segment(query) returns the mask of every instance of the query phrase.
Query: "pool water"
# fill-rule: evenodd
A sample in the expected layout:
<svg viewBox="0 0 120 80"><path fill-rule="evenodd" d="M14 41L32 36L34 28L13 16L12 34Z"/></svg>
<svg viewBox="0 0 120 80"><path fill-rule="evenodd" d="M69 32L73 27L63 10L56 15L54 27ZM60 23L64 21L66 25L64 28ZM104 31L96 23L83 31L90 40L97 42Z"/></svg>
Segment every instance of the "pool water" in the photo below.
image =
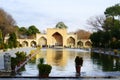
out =
<svg viewBox="0 0 120 80"><path fill-rule="evenodd" d="M120 76L120 59L118 58L113 57L111 56L95 53L88 52L80 49L41 49L39 53L36 55L36 59L33 64L29 62L25 65L25 69L27 70L21 72L21 74L17 74L16 76L38 76L38 71L37 66L39 58L43 58L45 59L45 63L52 65L52 70L50 74L50 76L55 77L72 77L76 76L75 68L75 64L74 60L76 56L79 56L83 58L83 65L81 69L81 76Z"/></svg>

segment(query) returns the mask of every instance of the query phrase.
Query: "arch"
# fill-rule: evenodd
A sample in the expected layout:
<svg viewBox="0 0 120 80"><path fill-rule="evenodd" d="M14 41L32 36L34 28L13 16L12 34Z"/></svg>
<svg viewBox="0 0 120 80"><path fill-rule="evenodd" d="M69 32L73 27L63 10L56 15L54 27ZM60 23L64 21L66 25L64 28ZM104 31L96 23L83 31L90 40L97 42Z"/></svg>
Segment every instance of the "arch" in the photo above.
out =
<svg viewBox="0 0 120 80"><path fill-rule="evenodd" d="M77 43L78 47L83 47L83 42L82 41L78 41Z"/></svg>
<svg viewBox="0 0 120 80"><path fill-rule="evenodd" d="M69 37L67 40L67 45L70 47L74 47L75 45L75 39L73 37Z"/></svg>
<svg viewBox="0 0 120 80"><path fill-rule="evenodd" d="M27 47L28 46L28 42L27 41L23 41L22 43L22 47Z"/></svg>
<svg viewBox="0 0 120 80"><path fill-rule="evenodd" d="M36 41L31 41L30 45L32 46L30 47L36 47L37 45L36 46Z"/></svg>
<svg viewBox="0 0 120 80"><path fill-rule="evenodd" d="M53 45L58 46L63 46L63 38L61 34L57 32L55 32L52 36L52 41Z"/></svg>
<svg viewBox="0 0 120 80"><path fill-rule="evenodd" d="M47 46L47 39L45 37L41 37L40 39L39 37L38 45L41 45L42 47Z"/></svg>
<svg viewBox="0 0 120 80"><path fill-rule="evenodd" d="M91 46L91 42L90 41L86 41L85 44L85 46Z"/></svg>

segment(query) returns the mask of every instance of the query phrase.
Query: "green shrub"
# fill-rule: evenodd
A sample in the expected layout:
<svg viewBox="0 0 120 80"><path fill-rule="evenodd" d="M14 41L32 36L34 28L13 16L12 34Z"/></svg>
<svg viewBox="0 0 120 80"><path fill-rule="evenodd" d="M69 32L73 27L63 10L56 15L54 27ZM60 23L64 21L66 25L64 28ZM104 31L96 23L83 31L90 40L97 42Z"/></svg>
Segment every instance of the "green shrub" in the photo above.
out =
<svg viewBox="0 0 120 80"><path fill-rule="evenodd" d="M22 52L24 51L20 52L19 51L15 53L16 57L11 57L11 66L13 71L15 68L15 66L17 66L25 60L27 56L26 53L27 52ZM25 70L25 69L24 65L20 70L21 71Z"/></svg>
<svg viewBox="0 0 120 80"><path fill-rule="evenodd" d="M52 68L52 66L47 64L38 64L39 74L49 74L51 72Z"/></svg>
<svg viewBox="0 0 120 80"><path fill-rule="evenodd" d="M44 58L40 58L39 61L40 64L43 64L44 62Z"/></svg>

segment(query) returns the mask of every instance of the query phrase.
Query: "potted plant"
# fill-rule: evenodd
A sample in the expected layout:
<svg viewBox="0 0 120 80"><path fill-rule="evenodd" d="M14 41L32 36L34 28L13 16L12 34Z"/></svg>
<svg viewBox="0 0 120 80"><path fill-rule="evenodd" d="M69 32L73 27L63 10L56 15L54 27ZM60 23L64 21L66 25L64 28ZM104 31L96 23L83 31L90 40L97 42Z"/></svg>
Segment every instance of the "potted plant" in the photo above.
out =
<svg viewBox="0 0 120 80"><path fill-rule="evenodd" d="M39 71L39 75L40 77L49 77L49 75L52 69L52 66L48 64L43 64L44 61L43 61L43 58L40 59L41 62L37 66ZM41 63L42 62L42 63Z"/></svg>

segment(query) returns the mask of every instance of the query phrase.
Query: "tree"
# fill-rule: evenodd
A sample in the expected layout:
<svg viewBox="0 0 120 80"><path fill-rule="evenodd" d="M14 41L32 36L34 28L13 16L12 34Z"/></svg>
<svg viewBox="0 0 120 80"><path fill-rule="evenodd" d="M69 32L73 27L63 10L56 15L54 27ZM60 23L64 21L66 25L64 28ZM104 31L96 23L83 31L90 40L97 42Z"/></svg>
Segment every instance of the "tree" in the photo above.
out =
<svg viewBox="0 0 120 80"><path fill-rule="evenodd" d="M11 33L9 36L8 42L9 48L14 48L12 47L16 48L17 46L17 41L16 34L15 33Z"/></svg>
<svg viewBox="0 0 120 80"><path fill-rule="evenodd" d="M12 70L15 70L15 66L21 65L19 64L25 61L27 57L26 53L22 51L23 52L19 52L19 51L15 53L16 57L11 57L11 66ZM26 68L25 67L24 65L21 69L20 67L20 71L22 71Z"/></svg>
<svg viewBox="0 0 120 80"><path fill-rule="evenodd" d="M0 28L2 32L3 38L4 41L4 36L5 38L6 34L13 32L17 31L15 30L16 28L15 29L16 22L15 21L10 14L9 14L2 9L0 7Z"/></svg>
<svg viewBox="0 0 120 80"><path fill-rule="evenodd" d="M92 27L97 29L97 32L92 32L94 33L90 36L91 42L92 40L92 44L94 47L98 47L109 48L107 47L114 48L120 48L117 46L120 46L120 35L119 37L120 31L120 20L116 18L119 17L120 17L120 4L116 4L116 5L106 8L105 12L104 12L106 17L104 18L99 18L91 19L91 22L90 20L88 21L91 26L92 24Z"/></svg>
<svg viewBox="0 0 120 80"><path fill-rule="evenodd" d="M90 32L83 30L80 29L75 32L77 34L77 38L80 39L89 39L89 38L91 34Z"/></svg>
<svg viewBox="0 0 120 80"><path fill-rule="evenodd" d="M19 28L19 37L22 38L34 38L36 34L36 33L40 33L39 29L36 28L36 26L32 25L30 26L28 27L30 28L27 28L23 27Z"/></svg>
<svg viewBox="0 0 120 80"><path fill-rule="evenodd" d="M19 38L26 38L27 36L27 28L23 27L20 27L18 31L19 31L18 35L19 33Z"/></svg>
<svg viewBox="0 0 120 80"><path fill-rule="evenodd" d="M120 4L116 4L116 5L106 8L105 12L103 13L107 16L105 17L112 17L112 26L114 26L114 23L115 17L120 17Z"/></svg>
<svg viewBox="0 0 120 80"><path fill-rule="evenodd" d="M112 29L113 25L112 19L113 18L110 17L106 18L106 21L105 19L103 25L104 31L108 31Z"/></svg>
<svg viewBox="0 0 120 80"><path fill-rule="evenodd" d="M113 28L111 27L114 27L116 23L117 22L119 21L115 19L114 20L114 26L113 25L113 21L112 17L106 17L106 18L102 16L98 16L91 18L87 21L88 25L90 25L91 26L93 30L98 31L109 31Z"/></svg>
<svg viewBox="0 0 120 80"><path fill-rule="evenodd" d="M90 35L90 39L92 43L92 46L95 47L100 47L101 43L101 36L102 32L100 31L96 32L94 32L94 33Z"/></svg>
<svg viewBox="0 0 120 80"><path fill-rule="evenodd" d="M93 17L87 20L87 24L91 26L92 28L90 29L97 31L99 31L104 30L103 23L104 25L104 21L107 19L103 16L95 16L97 17Z"/></svg>
<svg viewBox="0 0 120 80"><path fill-rule="evenodd" d="M119 37L120 31L120 21L116 20L115 20L114 24L115 26L111 28L111 33L112 37L116 39L117 41L120 40L120 35Z"/></svg>
<svg viewBox="0 0 120 80"><path fill-rule="evenodd" d="M118 4L114 4L116 5L106 8L106 9L104 13L105 13L106 17L113 17L113 20L115 16L120 16L120 3Z"/></svg>
<svg viewBox="0 0 120 80"><path fill-rule="evenodd" d="M3 42L2 31L0 29L0 49L3 48Z"/></svg>
<svg viewBox="0 0 120 80"><path fill-rule="evenodd" d="M36 33L40 33L39 29L35 28L37 27L33 25L29 27L27 32L28 36L35 35Z"/></svg>
<svg viewBox="0 0 120 80"><path fill-rule="evenodd" d="M25 27L21 27L20 29L19 27L19 32L21 35L25 35L27 33L27 29Z"/></svg>
<svg viewBox="0 0 120 80"><path fill-rule="evenodd" d="M106 48L108 48L112 39L111 36L110 32L108 31L103 32L103 30L100 38L101 42L100 40L101 44L101 47Z"/></svg>
<svg viewBox="0 0 120 80"><path fill-rule="evenodd" d="M66 28L64 29L69 28L62 22L58 22L56 26L56 28L60 28L61 29Z"/></svg>

